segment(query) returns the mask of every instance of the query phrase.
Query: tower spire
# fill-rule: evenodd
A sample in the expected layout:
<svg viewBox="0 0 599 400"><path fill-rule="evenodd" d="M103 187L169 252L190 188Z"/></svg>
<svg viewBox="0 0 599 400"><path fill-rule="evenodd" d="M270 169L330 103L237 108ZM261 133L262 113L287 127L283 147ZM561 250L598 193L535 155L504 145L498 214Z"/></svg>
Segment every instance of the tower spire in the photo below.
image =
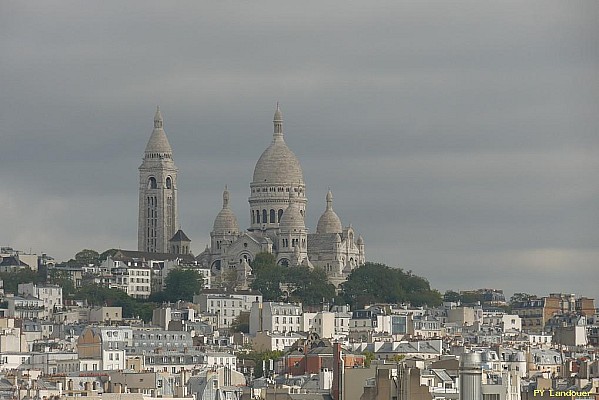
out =
<svg viewBox="0 0 599 400"><path fill-rule="evenodd" d="M158 129L162 129L163 127L163 119L160 110L159 106L157 106L156 112L154 118L154 128Z"/></svg>
<svg viewBox="0 0 599 400"><path fill-rule="evenodd" d="M283 121L282 114L280 109L279 102L277 102L276 109L273 120L274 128L274 133L273 135L275 138L284 136L283 135Z"/></svg>

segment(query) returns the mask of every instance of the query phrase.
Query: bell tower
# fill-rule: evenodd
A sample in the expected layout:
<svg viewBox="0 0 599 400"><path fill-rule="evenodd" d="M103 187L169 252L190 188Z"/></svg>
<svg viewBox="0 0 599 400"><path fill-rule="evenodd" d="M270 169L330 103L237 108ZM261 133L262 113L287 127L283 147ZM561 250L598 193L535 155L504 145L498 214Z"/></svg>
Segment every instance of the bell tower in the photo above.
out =
<svg viewBox="0 0 599 400"><path fill-rule="evenodd" d="M154 117L154 128L146 147L142 163L139 169L140 178L139 195L138 244L138 251L165 253L169 252L169 241L175 234L178 223L177 196L177 174L178 170L174 163L172 156L172 150L163 127L163 120L159 107Z"/></svg>

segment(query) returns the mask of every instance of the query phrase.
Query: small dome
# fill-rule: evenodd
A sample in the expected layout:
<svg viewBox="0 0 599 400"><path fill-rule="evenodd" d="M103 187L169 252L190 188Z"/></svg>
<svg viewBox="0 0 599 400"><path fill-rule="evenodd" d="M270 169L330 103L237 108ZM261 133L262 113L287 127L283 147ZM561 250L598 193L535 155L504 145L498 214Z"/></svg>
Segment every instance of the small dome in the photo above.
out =
<svg viewBox="0 0 599 400"><path fill-rule="evenodd" d="M238 223L236 217L234 213L230 208L228 204L229 200L229 193L227 189L223 193L223 207L215 219L213 227L213 232L218 234L239 233L239 228Z"/></svg>
<svg viewBox="0 0 599 400"><path fill-rule="evenodd" d="M274 117L274 129L273 140L269 146L262 154L255 167L253 177L253 183L294 184L292 185L303 184L303 172L300 164L296 156L288 147L283 139L282 124L282 114L277 104L277 110Z"/></svg>
<svg viewBox="0 0 599 400"><path fill-rule="evenodd" d="M146 154L164 153L168 154L172 154L172 149L168 140L165 132L163 128L163 121L161 113L158 107L156 113L154 117L154 129L148 142L145 151Z"/></svg>
<svg viewBox="0 0 599 400"><path fill-rule="evenodd" d="M326 197L327 202L327 206L325 212L321 216L318 221L316 233L342 233L343 230L341 221L337 214L333 211L332 204L333 199L332 192L329 190Z"/></svg>
<svg viewBox="0 0 599 400"><path fill-rule="evenodd" d="M290 199L291 203L282 214L279 226L282 231L305 230L305 225L304 218L301 214L299 204Z"/></svg>

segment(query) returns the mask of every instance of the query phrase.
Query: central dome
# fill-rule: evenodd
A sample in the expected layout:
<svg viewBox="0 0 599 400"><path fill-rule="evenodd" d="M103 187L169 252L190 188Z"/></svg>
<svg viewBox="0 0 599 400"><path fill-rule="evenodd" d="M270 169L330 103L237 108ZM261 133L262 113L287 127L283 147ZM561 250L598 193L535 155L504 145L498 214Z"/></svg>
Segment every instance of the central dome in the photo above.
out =
<svg viewBox="0 0 599 400"><path fill-rule="evenodd" d="M283 139L282 122L282 114L277 104L277 108L274 118L274 136L273 140L269 146L262 154L255 167L253 177L253 183L259 184L263 183L282 184L304 184L302 168L296 156L289 148Z"/></svg>
<svg viewBox="0 0 599 400"><path fill-rule="evenodd" d="M294 184L303 183L303 173L299 162L296 156L288 147L282 138L275 138L269 147L263 152L256 165L254 170L253 179L254 183Z"/></svg>

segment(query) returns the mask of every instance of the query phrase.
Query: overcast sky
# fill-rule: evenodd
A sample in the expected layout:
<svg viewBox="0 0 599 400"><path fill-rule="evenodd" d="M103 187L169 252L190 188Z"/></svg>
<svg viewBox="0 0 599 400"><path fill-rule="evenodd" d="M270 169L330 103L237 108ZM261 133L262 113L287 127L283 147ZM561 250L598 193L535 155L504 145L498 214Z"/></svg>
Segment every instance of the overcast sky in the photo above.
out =
<svg viewBox="0 0 599 400"><path fill-rule="evenodd" d="M599 135L599 3L590 1L484 2L341 1L256 2L72 1L0 1L0 245L46 253L64 261L82 249L137 248L138 169L152 127L155 108L159 103L179 174L179 219L196 255L206 246L214 218L220 209L224 184L229 186L232 206L242 227L249 226L248 188L256 161L272 139L272 118L277 100L282 106L286 141L302 163L308 195L307 224L312 233L324 208L327 188L334 190L334 207L345 225L351 224L365 238L367 259L412 270L442 291L487 287L545 295L560 291L599 297Z"/></svg>

